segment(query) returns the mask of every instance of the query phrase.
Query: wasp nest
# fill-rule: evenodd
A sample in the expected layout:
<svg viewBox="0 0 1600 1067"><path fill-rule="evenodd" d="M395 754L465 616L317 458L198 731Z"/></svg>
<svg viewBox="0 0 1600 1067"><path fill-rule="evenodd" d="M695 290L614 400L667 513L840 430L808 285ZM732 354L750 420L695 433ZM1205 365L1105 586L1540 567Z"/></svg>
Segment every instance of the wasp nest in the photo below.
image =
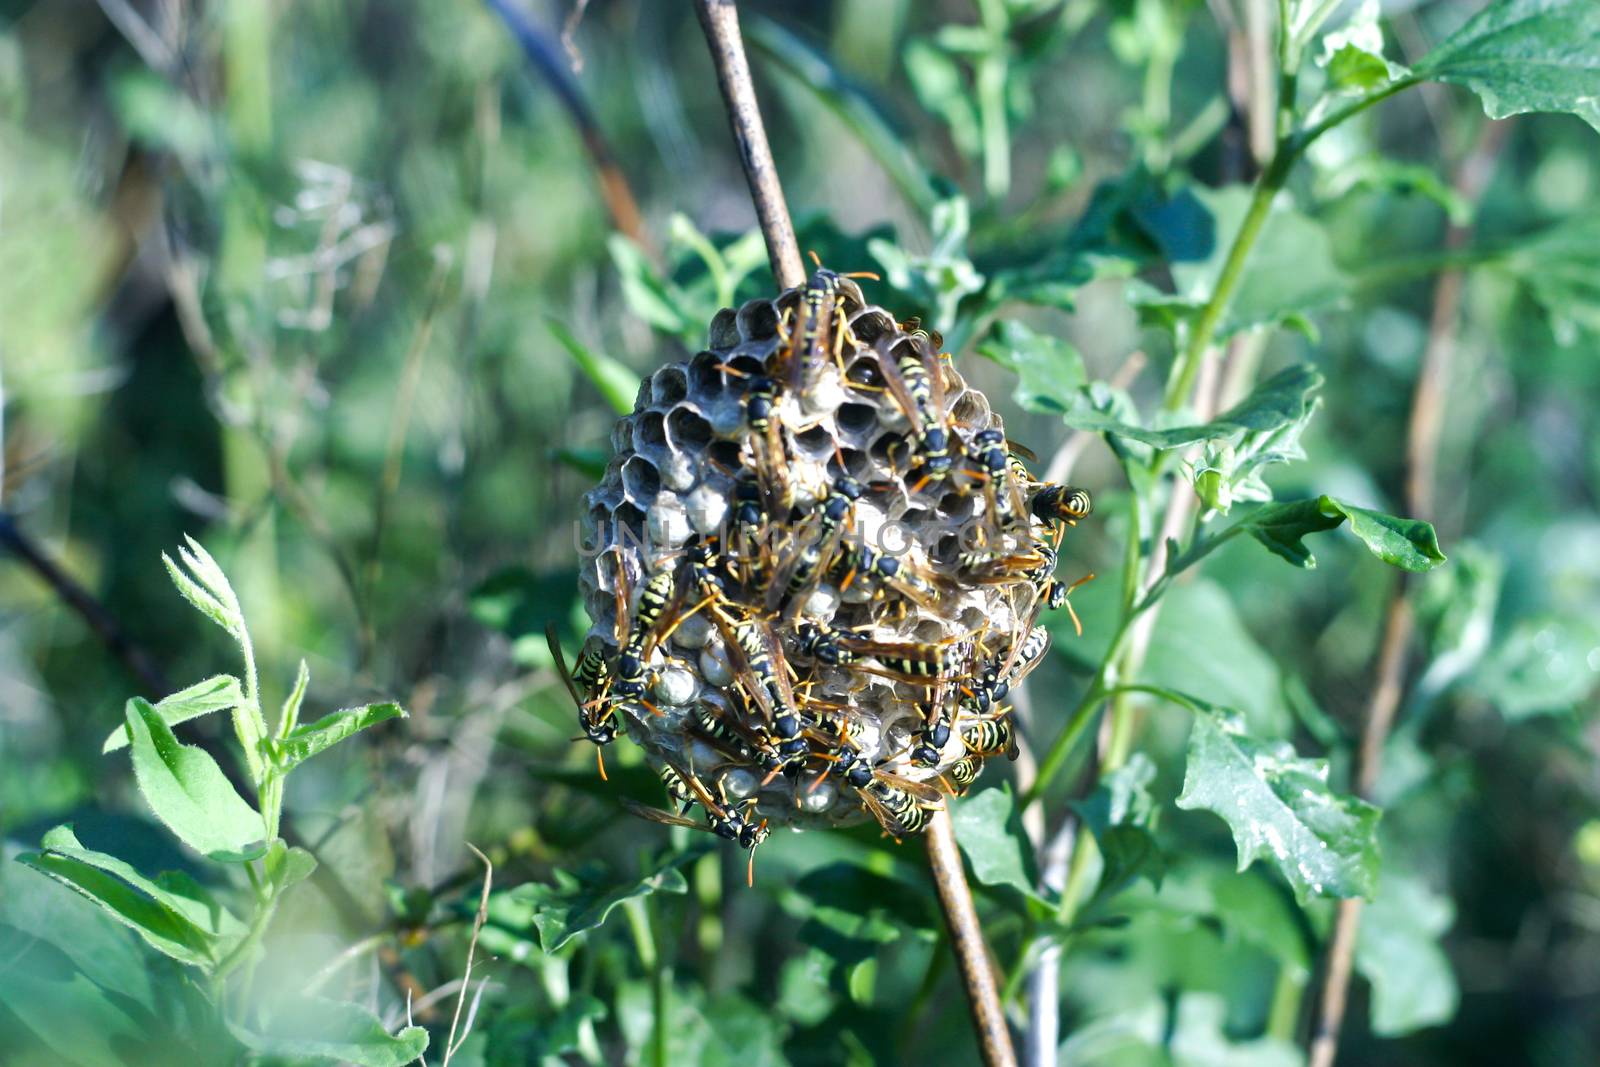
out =
<svg viewBox="0 0 1600 1067"><path fill-rule="evenodd" d="M1014 753L1004 694L1042 655L1049 642L1038 613L1065 600L1066 589L1053 578L1060 530L1089 511L1086 493L1035 481L1014 454L986 398L954 370L938 336L866 303L855 282L820 268L805 286L716 315L704 352L658 369L642 386L634 409L613 430L614 455L602 483L588 494L582 591L594 625L574 673L585 734L601 746L623 731L642 747L682 812L640 811L649 817L684 823L692 803L706 809L700 826L753 847L774 823L817 828L875 817L895 836L918 832L946 795L964 792L989 756Z"/></svg>

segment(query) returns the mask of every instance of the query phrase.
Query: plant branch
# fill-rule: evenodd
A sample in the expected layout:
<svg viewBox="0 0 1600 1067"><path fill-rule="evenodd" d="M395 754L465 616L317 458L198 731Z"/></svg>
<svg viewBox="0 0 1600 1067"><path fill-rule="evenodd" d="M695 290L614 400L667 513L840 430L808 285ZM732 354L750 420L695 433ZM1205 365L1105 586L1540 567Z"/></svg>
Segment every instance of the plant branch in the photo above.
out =
<svg viewBox="0 0 1600 1067"><path fill-rule="evenodd" d="M941 808L931 818L925 834L930 865L936 890L950 933L950 940L964 983L972 1011L984 1067L1016 1067L1016 1057L999 995L994 972L967 883L948 808Z"/></svg>
<svg viewBox="0 0 1600 1067"><path fill-rule="evenodd" d="M487 0L488 4L505 23L532 66L547 83L573 122L599 179L601 194L616 229L654 257L656 252L644 229L641 213L629 183L611 150L570 69L563 64L550 35L536 26L508 0Z"/></svg>
<svg viewBox="0 0 1600 1067"><path fill-rule="evenodd" d="M773 275L780 289L789 289L805 283L804 267L757 102L733 0L696 0L696 9L710 49L720 89L766 245Z"/></svg>
<svg viewBox="0 0 1600 1067"><path fill-rule="evenodd" d="M119 659L153 699L160 699L175 690L148 654L132 638L105 606L61 567L19 527L10 512L0 511L0 545L35 572L57 597L77 614L106 648Z"/></svg>
<svg viewBox="0 0 1600 1067"><path fill-rule="evenodd" d="M1414 392L1407 432L1407 505L1410 516L1430 521L1434 518L1437 462L1447 389L1451 377L1464 274L1459 266L1440 275L1435 287L1428 339ZM1359 796L1370 799L1376 790L1383 750L1402 699L1408 650L1416 626L1408 595L1411 583L1403 577L1397 584L1389 604L1354 771L1354 787ZM1322 988L1311 1030L1307 1067L1332 1067L1337 1055L1363 904L1359 898L1341 901L1329 939ZM1457 168L1452 185L1465 202L1477 203L1488 183L1510 127L1508 122L1486 122L1474 146ZM1444 240L1447 253L1457 253L1472 239L1472 225L1451 225Z"/></svg>

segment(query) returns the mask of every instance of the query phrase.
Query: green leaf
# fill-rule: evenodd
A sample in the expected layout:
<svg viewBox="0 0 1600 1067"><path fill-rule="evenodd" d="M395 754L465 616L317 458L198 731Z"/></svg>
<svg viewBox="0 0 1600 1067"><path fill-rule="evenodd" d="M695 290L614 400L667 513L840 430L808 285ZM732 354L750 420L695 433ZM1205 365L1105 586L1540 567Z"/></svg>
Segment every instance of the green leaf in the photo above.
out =
<svg viewBox="0 0 1600 1067"><path fill-rule="evenodd" d="M1576 707L1581 707L1600 681L1600 668L1594 665L1593 649L1600 648L1600 627L1587 619L1567 616L1541 615L1519 621L1506 633L1499 635L1486 655L1465 678L1462 688L1493 705L1508 722L1517 722L1540 715L1569 713Z"/></svg>
<svg viewBox="0 0 1600 1067"><path fill-rule="evenodd" d="M276 839L269 847L263 858L263 865L268 881L282 891L304 880L314 872L317 866L316 858L306 849L296 846L289 846L281 839Z"/></svg>
<svg viewBox="0 0 1600 1067"><path fill-rule="evenodd" d="M607 241L607 247L620 276L624 298L630 309L647 323L663 332L681 337L700 328L684 311L673 294L639 247L623 235L615 234ZM631 412L634 395L629 393L627 407L618 413ZM616 407L617 401L607 392L607 398Z"/></svg>
<svg viewBox="0 0 1600 1067"><path fill-rule="evenodd" d="M1342 301L1352 286L1349 278L1334 262L1331 243L1322 225L1282 200L1275 202L1261 230L1217 334L1219 340L1243 329L1286 322ZM1214 217L1217 240L1203 259L1176 262L1172 264L1173 293L1159 293L1148 285L1129 287L1129 301L1147 314L1164 310L1175 326L1196 313L1213 294L1233 239L1243 224L1252 193L1245 185L1219 189L1197 189L1194 194Z"/></svg>
<svg viewBox="0 0 1600 1067"><path fill-rule="evenodd" d="M156 709L139 697L129 700L125 714L136 781L152 812L189 846L214 859L231 862L260 855L264 830L263 818L236 793L215 761L200 748L180 744Z"/></svg>
<svg viewBox="0 0 1600 1067"><path fill-rule="evenodd" d="M1260 857L1271 859L1303 902L1311 896L1372 896L1379 862L1375 833L1380 810L1357 798L1334 793L1328 786L1326 762L1298 757L1287 742L1262 742L1245 733L1237 713L1168 689L1159 693L1194 712L1183 790L1176 803L1181 809L1208 809L1228 822L1238 850L1240 871Z"/></svg>
<svg viewBox="0 0 1600 1067"><path fill-rule="evenodd" d="M1411 572L1428 571L1446 560L1438 544L1435 532L1430 524L1352 506L1324 495L1317 499L1267 504L1243 519L1239 525L1275 554L1299 567L1313 568L1316 561L1302 541L1305 535L1334 529L1348 520L1350 529L1374 555L1389 564Z"/></svg>
<svg viewBox="0 0 1600 1067"><path fill-rule="evenodd" d="M279 724L279 733L284 734L294 729L298 723L299 715L309 683L309 671L306 661L302 658L299 663L295 682L281 709Z"/></svg>
<svg viewBox="0 0 1600 1067"><path fill-rule="evenodd" d="M1415 877L1396 871L1386 871L1374 901L1363 910L1354 957L1356 969L1372 984L1372 1028L1382 1037L1397 1037L1421 1028L1448 1022L1455 1013L1461 996L1449 961L1439 945L1439 938L1449 929L1454 917L1454 906L1448 897L1435 893Z"/></svg>
<svg viewBox="0 0 1600 1067"><path fill-rule="evenodd" d="M219 936L224 928L242 935L243 927L195 883L181 876L166 875L166 885L146 879L130 865L106 854L84 849L67 825L49 831L42 840L43 852L20 855L18 860L83 895L130 928L154 949L187 965L209 970L216 958Z"/></svg>
<svg viewBox="0 0 1600 1067"><path fill-rule="evenodd" d="M934 328L948 334L956 327L958 303L966 296L982 289L985 280L967 256L966 243L970 228L969 205L964 197L954 196L936 203L930 212L929 225L933 240L931 249L925 254L916 254L886 240L875 238L868 241L868 250L883 267L887 281L896 288L908 294L918 303L934 310Z"/></svg>
<svg viewBox="0 0 1600 1067"><path fill-rule="evenodd" d="M1083 912L1087 914L1142 876L1159 889L1167 864L1153 834L1157 810L1148 788L1157 773L1154 764L1142 753L1134 753L1124 765L1104 775L1093 792L1073 805L1083 822L1093 833L1100 850L1103 865L1100 879Z"/></svg>
<svg viewBox="0 0 1600 1067"><path fill-rule="evenodd" d="M1503 267L1525 287L1531 297L1545 310L1558 343L1571 347L1585 334L1600 336L1600 212L1563 219L1560 223L1517 242L1501 261Z"/></svg>
<svg viewBox="0 0 1600 1067"><path fill-rule="evenodd" d="M640 376L621 363L607 356L593 351L579 341L562 323L549 317L546 324L551 333L618 415L626 415L632 411L640 388Z"/></svg>
<svg viewBox="0 0 1600 1067"><path fill-rule="evenodd" d="M228 710L241 704L244 698L239 680L231 675L217 675L165 697L154 705L164 722L172 726L218 711ZM104 742L101 752L108 753L119 750L129 744L126 727L119 726Z"/></svg>
<svg viewBox="0 0 1600 1067"><path fill-rule="evenodd" d="M245 624L240 604L224 572L204 548L191 537L185 536L186 547L178 549L179 564L163 553L162 558L169 575L181 594L194 606L240 642L246 641Z"/></svg>
<svg viewBox="0 0 1600 1067"><path fill-rule="evenodd" d="M609 458L609 451L598 448L561 447L552 450L550 454L555 461L574 470L588 480L598 482L603 478Z"/></svg>
<svg viewBox="0 0 1600 1067"><path fill-rule="evenodd" d="M1101 412L1080 407L1067 413L1063 419L1074 428L1114 434L1160 449L1178 448L1203 440L1238 440L1248 433L1267 433L1304 422L1314 410L1323 381L1322 374L1308 364L1296 364L1286 368L1261 383L1239 404L1204 424L1161 429L1146 429Z"/></svg>
<svg viewBox="0 0 1600 1067"><path fill-rule="evenodd" d="M57 1056L51 1063L81 1067L126 1067L130 1063L171 1062L165 1059L176 1050L160 1048L162 1035L151 1034L148 1019L132 1013L135 1007L113 990L104 990L74 968L57 948L24 932L0 923L0 1003Z"/></svg>
<svg viewBox="0 0 1600 1067"><path fill-rule="evenodd" d="M1486 114L1495 119L1526 112L1571 112L1600 130L1600 7L1591 0L1495 0L1414 66L1415 73L1422 78L1467 86L1481 98Z"/></svg>
<svg viewBox="0 0 1600 1067"><path fill-rule="evenodd" d="M279 742L280 761L282 768L286 771L364 729L397 718L407 718L406 712L397 704L390 702L347 708L334 712L312 723L298 726Z"/></svg>
<svg viewBox="0 0 1600 1067"><path fill-rule="evenodd" d="M985 789L952 805L952 820L957 840L979 883L993 886L1010 886L1029 896L1034 896L1038 878L1030 844L1025 833L1009 785Z"/></svg>
<svg viewBox="0 0 1600 1067"><path fill-rule="evenodd" d="M1068 410L1074 393L1085 385L1086 377L1082 357L1068 342L1052 336L1037 333L1019 321L1007 320L998 324L991 338L978 346L977 353L1018 374L1019 382L1012 396L1024 410L1061 415Z"/></svg>
<svg viewBox="0 0 1600 1067"><path fill-rule="evenodd" d="M1404 66L1389 62L1383 55L1383 37L1379 22L1381 10L1378 0L1363 0L1347 24L1339 30L1326 35L1318 62L1328 70L1330 88L1339 91L1364 92L1379 88L1409 73Z"/></svg>
<svg viewBox="0 0 1600 1067"><path fill-rule="evenodd" d="M366 1067L403 1067L414 1062L429 1046L427 1030L411 1025L391 1035L376 1016L358 1004L315 997L292 995L275 1002L269 1023L258 1030L229 1023L233 1034L250 1050L265 1056L347 1062Z"/></svg>
<svg viewBox="0 0 1600 1067"><path fill-rule="evenodd" d="M554 884L527 883L512 890L505 896L509 903L529 908L527 919L537 932L541 947L546 954L556 952L574 938L602 924L614 909L625 901L658 892L682 894L687 892L687 883L679 868L706 854L707 847L670 855L642 877L618 883L607 880L590 869L574 873L559 869L553 871Z"/></svg>

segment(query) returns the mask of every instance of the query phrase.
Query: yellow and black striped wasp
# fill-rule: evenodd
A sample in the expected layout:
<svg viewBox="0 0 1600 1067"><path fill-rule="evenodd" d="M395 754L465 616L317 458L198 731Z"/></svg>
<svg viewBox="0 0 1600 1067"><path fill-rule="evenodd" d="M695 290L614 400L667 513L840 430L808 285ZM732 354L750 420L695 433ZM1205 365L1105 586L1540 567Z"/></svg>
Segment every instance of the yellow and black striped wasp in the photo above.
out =
<svg viewBox="0 0 1600 1067"><path fill-rule="evenodd" d="M603 759L603 747L614 742L618 733L617 724L613 721L611 705L602 697L595 697L596 690L603 688L603 680L607 674L602 653L595 649L586 650L579 661L580 669L587 667L588 675L595 681L581 692L575 676L568 670L554 622L546 625L547 642L559 674L576 705L582 737L595 744L599 772L602 780L607 780Z"/></svg>
<svg viewBox="0 0 1600 1067"><path fill-rule="evenodd" d="M816 532L792 550L790 559L780 568L767 592L766 607L768 612L777 613L786 621L792 620L803 607L812 590L833 560L855 504L862 494L862 486L848 475L842 475L835 480L829 493L818 506L815 520Z"/></svg>
<svg viewBox="0 0 1600 1067"><path fill-rule="evenodd" d="M831 572L839 575L838 586L841 591L848 589L858 576L864 575L924 607L931 608L938 607L942 594L934 576L924 570L908 557L889 555L864 544L848 542Z"/></svg>
<svg viewBox="0 0 1600 1067"><path fill-rule="evenodd" d="M707 821L703 823L687 817L639 804L624 797L623 804L632 814L650 821L712 833L726 840L734 841L750 852L746 884L753 885L753 867L756 848L767 839L770 831L766 820L755 821L757 809L754 796L736 805L728 803L719 783L720 802L693 773L669 764L672 772L688 794L705 809Z"/></svg>
<svg viewBox="0 0 1600 1067"><path fill-rule="evenodd" d="M942 796L936 788L881 770L882 764L874 765L861 754L853 738L841 737L833 747L815 755L830 765L808 788L815 790L828 777L836 778L855 791L862 804L891 836L898 838L918 832L925 827L929 808L942 804Z"/></svg>
<svg viewBox="0 0 1600 1067"><path fill-rule="evenodd" d="M925 339L914 335L909 337L879 339L874 347L885 384L910 426L915 445L914 469L921 471L921 479L910 488L916 493L926 485L941 482L952 469L952 436L946 420L943 367L937 355L930 350Z"/></svg>
<svg viewBox="0 0 1600 1067"><path fill-rule="evenodd" d="M821 663L831 666L853 664L864 658L875 659L879 667L873 673L919 685L935 685L957 671L960 665L960 649L953 639L941 642L880 641L855 631L832 628L822 624L804 623L798 628L797 651Z"/></svg>

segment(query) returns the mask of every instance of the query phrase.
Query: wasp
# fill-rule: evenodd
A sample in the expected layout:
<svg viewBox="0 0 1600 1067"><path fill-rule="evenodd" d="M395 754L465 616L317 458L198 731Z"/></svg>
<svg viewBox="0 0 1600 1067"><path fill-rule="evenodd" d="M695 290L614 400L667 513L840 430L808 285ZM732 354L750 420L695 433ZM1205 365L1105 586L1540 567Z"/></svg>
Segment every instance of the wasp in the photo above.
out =
<svg viewBox="0 0 1600 1067"><path fill-rule="evenodd" d="M721 714L710 704L698 703L691 713L692 730L702 736L715 747L738 760L757 766L771 774L784 769L787 762L777 751L770 740L736 723L732 716Z"/></svg>
<svg viewBox="0 0 1600 1067"><path fill-rule="evenodd" d="M994 714L982 717L961 727L960 736L971 756L981 759L1004 753L1008 759L1015 760L1018 752L1014 726L1008 708Z"/></svg>
<svg viewBox="0 0 1600 1067"><path fill-rule="evenodd" d="M984 664L970 689L963 689L962 706L981 714L986 713L1009 693L1041 660L1050 645L1050 632L1043 626L1036 626L1030 630L1024 639L1014 644L1009 655L1003 662L994 657Z"/></svg>
<svg viewBox="0 0 1600 1067"><path fill-rule="evenodd" d="M764 739L770 732L771 742L787 768L810 751L802 732L806 723L798 708L790 681L788 664L783 656L776 632L766 620L751 616L733 618L721 605L712 606L713 618L723 635L730 663L741 686L766 719L766 725L759 733Z"/></svg>
<svg viewBox="0 0 1600 1067"><path fill-rule="evenodd" d="M1031 483L1032 495L1028 506L1033 514L1044 522L1057 526L1072 526L1092 512L1092 499L1085 489L1053 483Z"/></svg>
<svg viewBox="0 0 1600 1067"><path fill-rule="evenodd" d="M583 738L595 744L599 771L602 779L607 780L603 759L603 747L615 741L618 731L610 716L610 705L603 699L597 699L580 692L574 675L568 671L554 623L547 623L546 630L547 641L559 674L577 706L579 723ZM580 665L589 661L591 654L599 656L598 650L585 653ZM600 656L602 676L604 672L604 656ZM587 690L587 694L595 692L592 687Z"/></svg>
<svg viewBox="0 0 1600 1067"><path fill-rule="evenodd" d="M937 607L941 597L940 591L931 577L919 569L909 560L887 555L862 544L849 546L840 555L840 567L843 573L839 581L839 589L846 589L858 574L864 574L925 607Z"/></svg>
<svg viewBox="0 0 1600 1067"><path fill-rule="evenodd" d="M881 666L879 673L916 684L936 684L959 669L958 647L945 643L898 641L878 641L855 631L835 629L807 622L798 629L798 651L829 666L851 664L863 657L874 658Z"/></svg>
<svg viewBox="0 0 1600 1067"><path fill-rule="evenodd" d="M982 759L969 752L939 775L950 793L957 797L964 796L982 771Z"/></svg>
<svg viewBox="0 0 1600 1067"><path fill-rule="evenodd" d="M784 618L791 618L804 604L813 586L835 554L840 536L855 504L863 492L861 485L853 478L842 476L836 479L831 490L819 506L816 514L817 534L795 553L780 580L774 581L767 593L767 611L775 611L782 606Z"/></svg>
<svg viewBox="0 0 1600 1067"><path fill-rule="evenodd" d="M753 797L737 806L729 805L719 783L720 803L692 773L672 767L674 773L690 795L703 806L707 814L707 824L686 817L643 805L624 798L624 804L630 812L642 818L667 825L674 825L711 833L736 843L750 852L747 884L753 885L753 868L755 849L766 840L770 832L766 820L755 821L756 801Z"/></svg>
<svg viewBox="0 0 1600 1067"><path fill-rule="evenodd" d="M986 429L972 436L967 458L981 477L989 514L993 519L993 532L998 535L1024 515L1026 507L1012 464L1013 459L1003 432L997 429Z"/></svg>
<svg viewBox="0 0 1600 1067"><path fill-rule="evenodd" d="M913 336L890 347L886 338L876 343L875 348L886 385L911 427L912 435L916 442L917 464L923 474L921 480L911 489L919 492L925 485L942 481L952 468L951 436L944 417L943 369L937 357L931 354L925 339Z"/></svg>
<svg viewBox="0 0 1600 1067"><path fill-rule="evenodd" d="M858 790L858 795L869 812L875 817L886 832L897 839L921 832L925 829L931 816L942 805L942 798L937 790L905 779L900 779L878 773L865 787Z"/></svg>
<svg viewBox="0 0 1600 1067"><path fill-rule="evenodd" d="M922 805L937 805L941 799L939 792L932 787L886 772L866 759L852 741L842 740L831 749L817 755L831 765L809 788L815 789L828 777L834 777L854 789L865 807L892 836L899 837L918 832L925 827L928 811Z"/></svg>
<svg viewBox="0 0 1600 1067"><path fill-rule="evenodd" d="M952 710L942 687L923 708L925 725L918 735L918 741L911 750L910 761L914 766L931 767L938 764L941 752L950 739L951 731Z"/></svg>

